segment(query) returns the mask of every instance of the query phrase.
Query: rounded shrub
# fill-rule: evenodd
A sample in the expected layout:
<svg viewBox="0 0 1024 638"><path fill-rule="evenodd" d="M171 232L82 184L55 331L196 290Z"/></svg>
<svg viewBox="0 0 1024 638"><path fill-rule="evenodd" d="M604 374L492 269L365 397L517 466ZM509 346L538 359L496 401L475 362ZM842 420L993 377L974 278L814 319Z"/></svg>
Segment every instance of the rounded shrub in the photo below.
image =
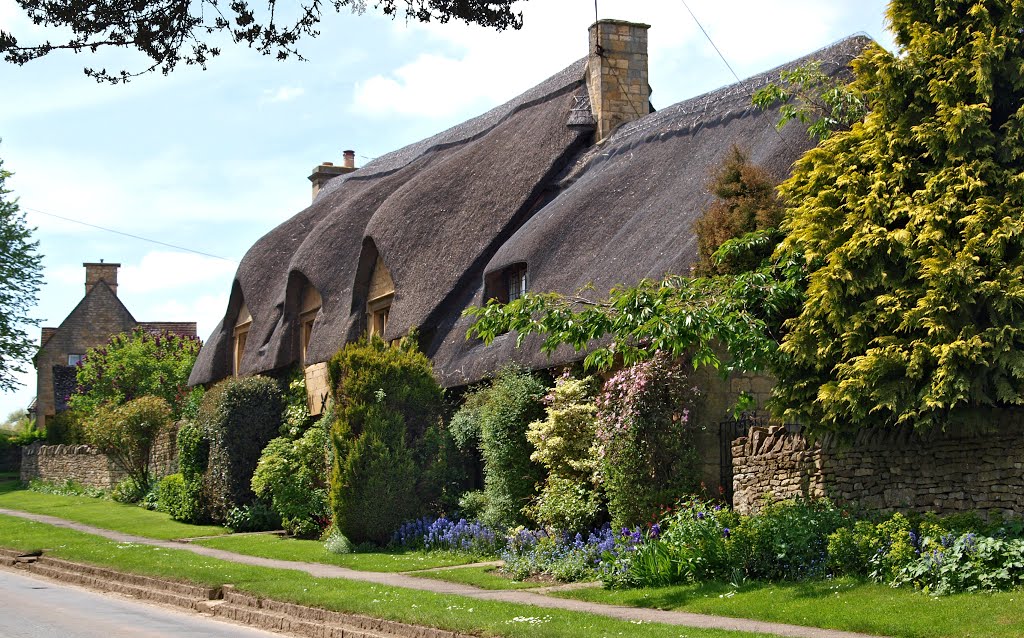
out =
<svg viewBox="0 0 1024 638"><path fill-rule="evenodd" d="M402 522L414 518L431 503L437 501L436 484L425 471L437 458L430 453L428 431L437 427L443 408L443 392L433 376L430 361L415 349L414 340L404 340L396 345L387 344L377 336L349 344L330 361L328 367L337 415L331 431L333 462L331 478L331 504L337 529L354 543L372 542L384 545Z"/></svg>

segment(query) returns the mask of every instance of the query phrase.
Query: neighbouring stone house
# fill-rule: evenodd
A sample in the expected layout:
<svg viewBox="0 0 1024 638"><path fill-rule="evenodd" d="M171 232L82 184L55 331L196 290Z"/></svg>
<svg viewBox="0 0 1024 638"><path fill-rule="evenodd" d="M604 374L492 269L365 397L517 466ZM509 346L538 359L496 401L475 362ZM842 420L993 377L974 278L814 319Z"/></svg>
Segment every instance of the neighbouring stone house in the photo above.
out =
<svg viewBox="0 0 1024 638"><path fill-rule="evenodd" d="M34 407L38 428L45 429L46 419L66 409L67 399L76 387L76 366L89 349L106 344L112 336L139 328L153 332L167 332L196 337L196 322L138 322L117 296L117 275L120 263L104 263L101 259L100 263L83 263L86 272L85 295L58 327L42 327L41 332L40 347L34 358L34 364L37 370L37 392Z"/></svg>
<svg viewBox="0 0 1024 638"><path fill-rule="evenodd" d="M235 276L224 317L201 350L189 383L209 384L231 375L270 373L297 364L305 368L311 413L319 414L327 397L325 362L344 344L369 331L393 340L415 329L442 385L457 388L485 379L512 360L537 370L577 362L583 356L568 349L542 355L534 338L517 350L514 335L500 336L490 347L465 338L469 322L461 311L492 298L509 301L528 290L572 293L589 284L600 294L615 286L690 271L698 253L693 225L713 199L707 188L708 177L736 144L773 176L781 179L812 142L798 127L776 131L771 119L750 105L753 92L778 78L781 70L819 59L828 74L840 73L869 40L855 36L750 79L655 111L647 74L647 25L603 20L589 28L589 55L511 101L458 126L384 156L356 170L349 153L343 166L322 165L313 172L313 204L262 237L246 254ZM737 378L725 384L709 373L700 381L709 394L701 419L707 430L701 440L707 485L719 484L723 459L717 426L740 389L754 390L762 398L771 386L765 379Z"/></svg>

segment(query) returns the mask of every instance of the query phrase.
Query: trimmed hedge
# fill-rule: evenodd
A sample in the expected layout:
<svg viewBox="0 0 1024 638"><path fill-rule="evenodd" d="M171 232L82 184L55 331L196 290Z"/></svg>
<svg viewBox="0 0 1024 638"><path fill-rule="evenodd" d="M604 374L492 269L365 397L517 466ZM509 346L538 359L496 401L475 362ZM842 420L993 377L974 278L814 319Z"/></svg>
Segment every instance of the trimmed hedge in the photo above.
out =
<svg viewBox="0 0 1024 638"><path fill-rule="evenodd" d="M283 405L281 391L277 382L266 377L255 376L242 378L228 378L212 387L202 399L197 421L209 443L209 455L203 483L209 518L222 523L232 508L252 503L256 499L251 487L251 480L263 449L277 434L282 422Z"/></svg>

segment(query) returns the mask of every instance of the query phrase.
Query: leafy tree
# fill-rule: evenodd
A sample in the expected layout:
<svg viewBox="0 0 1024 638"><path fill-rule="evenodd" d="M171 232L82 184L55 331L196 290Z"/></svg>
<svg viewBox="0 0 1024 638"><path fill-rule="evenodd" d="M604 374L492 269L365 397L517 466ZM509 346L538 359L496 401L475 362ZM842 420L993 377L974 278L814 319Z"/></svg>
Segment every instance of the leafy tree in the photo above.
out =
<svg viewBox="0 0 1024 638"><path fill-rule="evenodd" d="M325 4L317 0L279 7L276 0L268 0L263 11L244 0L221 4L214 0L146 0L139 2L120 0L98 0L90 2L55 2L48 0L15 0L35 25L70 31L71 35L65 42L22 44L14 34L0 31L0 50L6 61L21 65L57 50L87 51L94 52L103 47L132 49L145 55L152 64L138 72L120 71L109 74L106 69L85 68L85 73L101 82L126 82L139 75L157 70L166 75L180 62L205 68L210 59L222 53L215 40L226 35L233 41L280 60L293 56L301 60L297 47L302 38L318 37ZM404 15L406 20L447 22L454 19L500 30L522 27L522 15L511 10L512 0L379 0L374 5L388 16ZM330 0L326 5L338 12L347 7L357 14L366 10L366 0Z"/></svg>
<svg viewBox="0 0 1024 638"><path fill-rule="evenodd" d="M100 409L84 423L86 440L100 452L107 455L126 472L135 485L144 490L150 485L149 467L155 441L160 432L171 425L171 408L162 397L144 396L119 406L108 405Z"/></svg>
<svg viewBox="0 0 1024 638"><path fill-rule="evenodd" d="M710 189L717 199L696 222L694 229L697 235L698 257L695 272L702 275L734 273L751 270L757 267L769 256L774 246L769 242L760 250L744 254L742 259L736 259L731 256L716 260L714 255L725 242L755 231L770 231L777 236L777 229L782 217L782 207L775 193L776 184L764 170L750 163L746 154L734 145L725 160L712 176Z"/></svg>
<svg viewBox="0 0 1024 638"><path fill-rule="evenodd" d="M38 241L31 241L32 230L28 227L17 200L8 197L11 191L5 188L5 180L13 174L3 169L3 160L0 158L0 392L12 391L20 385L15 376L26 371L25 363L31 359L37 348L35 341L27 335L26 326L38 326L38 320L29 317L28 312L36 304L41 282L41 255L37 253Z"/></svg>
<svg viewBox="0 0 1024 638"><path fill-rule="evenodd" d="M814 61L780 73L780 84L772 83L754 93L752 100L755 105L766 110L781 102L777 128L782 128L794 120L806 126L808 134L819 141L828 138L834 131L845 131L865 116L867 105L862 92L844 81L846 75L831 76L822 71L820 61Z"/></svg>
<svg viewBox="0 0 1024 638"><path fill-rule="evenodd" d="M192 392L188 387L187 381L201 345L197 338L168 333L152 334L138 327L133 333L114 335L107 345L88 350L77 371L78 387L68 402L73 410L91 412L104 405L118 405L142 396L150 395L162 397L172 408L173 418L179 417Z"/></svg>
<svg viewBox="0 0 1024 638"><path fill-rule="evenodd" d="M777 398L788 417L834 429L871 424L908 424L925 428L969 419L978 407L1024 404L1024 185L1020 172L1024 155L1024 39L1024 12L1019 4L992 0L959 0L937 3L893 0L887 13L902 53L897 57L875 47L858 60L856 85L870 100L866 120L804 155L781 191L793 206L783 227L788 235L781 250L804 254L810 271L806 302L783 342Z"/></svg>

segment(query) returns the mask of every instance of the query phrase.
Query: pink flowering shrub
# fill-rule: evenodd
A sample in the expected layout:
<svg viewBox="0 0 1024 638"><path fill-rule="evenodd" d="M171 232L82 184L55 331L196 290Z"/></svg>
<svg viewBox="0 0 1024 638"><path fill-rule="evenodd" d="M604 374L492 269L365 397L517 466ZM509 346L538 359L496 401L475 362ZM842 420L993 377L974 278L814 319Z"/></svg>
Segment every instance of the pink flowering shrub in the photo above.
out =
<svg viewBox="0 0 1024 638"><path fill-rule="evenodd" d="M682 365L663 353L657 353L653 358L620 370L606 382L597 400L596 454L599 474L608 498L608 508L615 528L655 522L661 505L674 502L681 497L695 492L699 485L699 458L694 445L694 427L691 417L700 398L699 391L689 380Z"/></svg>

